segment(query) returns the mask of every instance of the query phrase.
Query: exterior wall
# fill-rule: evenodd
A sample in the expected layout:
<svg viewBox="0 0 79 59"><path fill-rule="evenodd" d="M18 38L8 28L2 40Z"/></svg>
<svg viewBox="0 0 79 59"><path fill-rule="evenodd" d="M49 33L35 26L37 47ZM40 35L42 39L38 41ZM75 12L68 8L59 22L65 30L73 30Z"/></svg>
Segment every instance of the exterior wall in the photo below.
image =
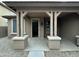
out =
<svg viewBox="0 0 79 59"><path fill-rule="evenodd" d="M8 35L8 37L11 32L11 21L10 20L8 21L9 20L4 18L1 16L6 16L15 15L15 14L6 8L4 6L0 5L0 37L3 37Z"/></svg>
<svg viewBox="0 0 79 59"><path fill-rule="evenodd" d="M8 35L8 26L7 19L0 17L0 37L4 37Z"/></svg>
<svg viewBox="0 0 79 59"><path fill-rule="evenodd" d="M63 18L59 19L58 20L59 23L61 20L61 24L57 24L59 25L58 30L60 27L60 31L58 35L61 36L62 40L66 39L67 41L67 39L70 40L75 41L75 37L78 33L79 35L79 15L71 14L72 15L68 15Z"/></svg>
<svg viewBox="0 0 79 59"><path fill-rule="evenodd" d="M0 5L0 16L9 15L16 15L14 13L4 7Z"/></svg>
<svg viewBox="0 0 79 59"><path fill-rule="evenodd" d="M0 17L0 26L8 26L8 22L7 24L8 20L7 19Z"/></svg>
<svg viewBox="0 0 79 59"><path fill-rule="evenodd" d="M9 15L14 15L16 14L12 12L6 8L0 5L0 26L8 26L8 23L7 22L9 21L1 16L9 16L7 15L11 16Z"/></svg>

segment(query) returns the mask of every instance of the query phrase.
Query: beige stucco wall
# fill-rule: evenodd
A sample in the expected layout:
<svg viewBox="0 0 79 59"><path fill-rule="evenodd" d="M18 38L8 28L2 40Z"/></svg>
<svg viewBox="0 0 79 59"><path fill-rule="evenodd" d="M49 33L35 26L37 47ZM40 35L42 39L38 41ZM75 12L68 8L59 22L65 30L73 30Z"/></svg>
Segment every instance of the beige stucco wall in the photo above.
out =
<svg viewBox="0 0 79 59"><path fill-rule="evenodd" d="M61 19L61 25L59 24L57 25L61 27L60 28L59 36L61 36L63 41L64 39L68 40L66 39L70 40L75 41L75 35L79 34L79 15L68 15L63 18L57 20L60 22ZM58 28L59 28L59 27L58 26Z"/></svg>
<svg viewBox="0 0 79 59"><path fill-rule="evenodd" d="M12 12L6 8L0 5L0 16L9 15L14 15L16 14Z"/></svg>
<svg viewBox="0 0 79 59"><path fill-rule="evenodd" d="M9 16L13 15L11 16L15 15L16 15L16 14L6 8L1 5L0 6L0 26L8 26L8 22L7 24L8 20L8 19L3 18L2 16Z"/></svg>
<svg viewBox="0 0 79 59"><path fill-rule="evenodd" d="M0 26L8 26L8 19L6 19L2 17L0 17Z"/></svg>

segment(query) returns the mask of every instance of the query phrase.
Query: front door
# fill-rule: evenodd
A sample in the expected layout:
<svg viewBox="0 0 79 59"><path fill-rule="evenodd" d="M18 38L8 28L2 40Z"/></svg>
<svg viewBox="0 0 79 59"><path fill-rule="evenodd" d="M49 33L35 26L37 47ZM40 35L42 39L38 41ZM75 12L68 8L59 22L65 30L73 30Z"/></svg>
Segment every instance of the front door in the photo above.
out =
<svg viewBox="0 0 79 59"><path fill-rule="evenodd" d="M38 37L38 20L32 20L32 37Z"/></svg>

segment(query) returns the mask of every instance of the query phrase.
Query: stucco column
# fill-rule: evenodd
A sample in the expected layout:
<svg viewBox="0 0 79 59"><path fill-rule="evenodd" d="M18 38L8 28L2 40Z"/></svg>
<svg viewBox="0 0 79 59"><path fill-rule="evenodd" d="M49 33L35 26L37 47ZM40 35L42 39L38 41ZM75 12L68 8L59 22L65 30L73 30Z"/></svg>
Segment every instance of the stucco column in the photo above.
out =
<svg viewBox="0 0 79 59"><path fill-rule="evenodd" d="M12 38L13 43L12 44L13 48L16 49L25 49L27 47L28 43L28 40L27 42L28 38L28 35L25 35L24 37L24 23L23 19L24 21L23 17L24 19L23 15L23 11L19 11L18 13L17 11L17 36Z"/></svg>
<svg viewBox="0 0 79 59"><path fill-rule="evenodd" d="M25 27L25 19L23 20L24 24L24 34L26 34Z"/></svg>
<svg viewBox="0 0 79 59"><path fill-rule="evenodd" d="M47 36L48 39L48 47L49 47L49 49L60 49L60 40L62 39L60 37L57 36L57 16L56 16L57 14L55 14L56 13L51 11L51 13L50 13L50 36ZM54 29L54 32L53 32L53 29ZM54 24L53 23L54 23ZM53 28L54 27L54 28Z"/></svg>
<svg viewBox="0 0 79 59"><path fill-rule="evenodd" d="M23 13L24 12L20 11L21 17L20 15L21 21L20 19L21 23L20 21L21 27L21 36L25 35L24 34L24 28L23 23L24 25L23 19L24 21L23 17Z"/></svg>
<svg viewBox="0 0 79 59"><path fill-rule="evenodd" d="M55 11L54 14L54 36L57 36L57 15Z"/></svg>
<svg viewBox="0 0 79 59"><path fill-rule="evenodd" d="M23 16L22 11L17 11L17 36L23 36Z"/></svg>
<svg viewBox="0 0 79 59"><path fill-rule="evenodd" d="M53 12L51 10L50 21L50 36L53 36Z"/></svg>
<svg viewBox="0 0 79 59"><path fill-rule="evenodd" d="M19 31L19 25L20 27L19 22L20 18L19 20L20 16L19 18L20 14L19 11L16 12L17 18L16 17L17 23L17 36L20 36Z"/></svg>

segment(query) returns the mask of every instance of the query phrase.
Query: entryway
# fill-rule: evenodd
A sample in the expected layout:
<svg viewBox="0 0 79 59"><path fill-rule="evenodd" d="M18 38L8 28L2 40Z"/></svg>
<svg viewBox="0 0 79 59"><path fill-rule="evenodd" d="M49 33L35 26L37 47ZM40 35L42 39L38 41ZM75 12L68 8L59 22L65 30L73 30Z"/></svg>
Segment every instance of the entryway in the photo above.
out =
<svg viewBox="0 0 79 59"><path fill-rule="evenodd" d="M25 49L25 51L29 51L28 57L44 57L44 51L49 51L48 45L47 44L48 42L47 42L48 41L47 38L46 38L49 33L49 30L51 30L49 29L50 26L49 26L49 21L50 19L47 19L47 17L49 17L45 12L29 12L27 15L29 15L30 16L30 20L31 20L31 33L30 34L31 34L31 37L28 39L28 47ZM44 31L44 29L47 29ZM48 20L47 22L46 20ZM29 31L30 29L28 29ZM46 26L45 25L46 24ZM46 19L45 18L46 18ZM46 22L45 21L46 21ZM44 24L45 23L45 24ZM47 32L48 32L48 33ZM46 35L45 35L46 34ZM45 38L44 37L45 37Z"/></svg>
<svg viewBox="0 0 79 59"><path fill-rule="evenodd" d="M32 20L32 37L38 37L38 19L36 20Z"/></svg>

